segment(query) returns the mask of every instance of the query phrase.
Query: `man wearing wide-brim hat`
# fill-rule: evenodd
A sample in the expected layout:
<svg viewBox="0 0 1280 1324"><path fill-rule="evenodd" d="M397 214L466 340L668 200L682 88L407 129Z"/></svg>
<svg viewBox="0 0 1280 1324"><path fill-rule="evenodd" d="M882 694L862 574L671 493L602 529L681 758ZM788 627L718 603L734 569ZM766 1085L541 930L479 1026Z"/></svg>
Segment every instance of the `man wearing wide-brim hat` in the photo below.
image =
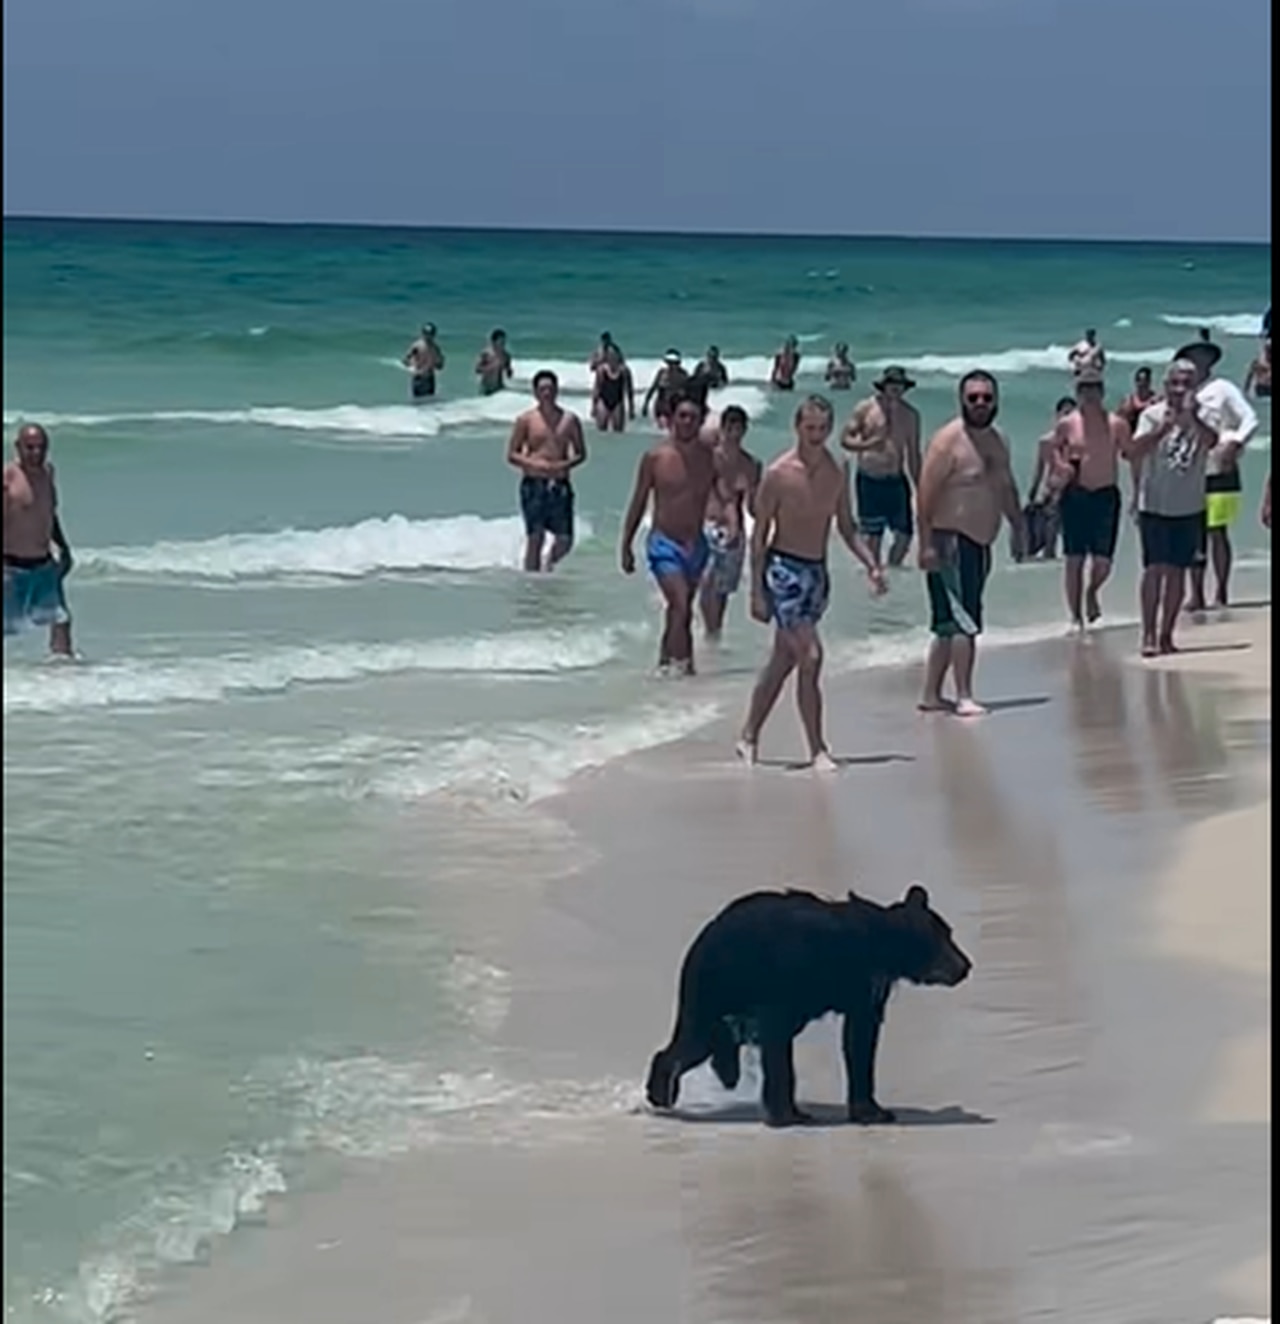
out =
<svg viewBox="0 0 1280 1324"><path fill-rule="evenodd" d="M1239 465L1240 454L1258 429L1258 416L1241 390L1230 380L1213 374L1224 353L1212 339L1208 330L1202 330L1198 338L1177 350L1176 359L1192 363L1196 369L1195 388L1201 417L1220 437L1206 460L1205 558L1192 568L1188 609L1196 613L1206 610L1205 585L1205 559L1212 563L1216 582L1215 606L1228 606L1233 553L1229 531L1239 514L1242 501L1242 481Z"/></svg>
<svg viewBox="0 0 1280 1324"><path fill-rule="evenodd" d="M842 434L841 446L856 457L855 486L858 522L878 567L881 563L881 546L886 530L894 534L888 564L899 567L908 553L914 532L913 493L921 468L920 415L904 397L916 384L902 365L889 365L873 383L874 394L857 404Z"/></svg>

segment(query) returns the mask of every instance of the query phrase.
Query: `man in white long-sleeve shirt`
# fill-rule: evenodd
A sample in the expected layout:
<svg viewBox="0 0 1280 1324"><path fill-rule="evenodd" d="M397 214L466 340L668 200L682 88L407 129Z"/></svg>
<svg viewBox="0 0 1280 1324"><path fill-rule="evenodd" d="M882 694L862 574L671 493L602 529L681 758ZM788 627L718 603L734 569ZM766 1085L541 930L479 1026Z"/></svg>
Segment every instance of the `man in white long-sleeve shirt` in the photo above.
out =
<svg viewBox="0 0 1280 1324"><path fill-rule="evenodd" d="M1212 374L1223 353L1202 329L1199 340L1178 350L1177 358L1193 363L1197 370L1196 393L1202 419L1220 436L1207 458L1205 470L1206 499L1204 555L1192 569L1188 611L1203 612L1206 608L1205 590L1206 560L1212 563L1216 582L1215 607L1227 607L1233 552L1229 532L1242 506L1242 484L1239 466L1240 455L1257 430L1260 420L1242 391L1232 381Z"/></svg>

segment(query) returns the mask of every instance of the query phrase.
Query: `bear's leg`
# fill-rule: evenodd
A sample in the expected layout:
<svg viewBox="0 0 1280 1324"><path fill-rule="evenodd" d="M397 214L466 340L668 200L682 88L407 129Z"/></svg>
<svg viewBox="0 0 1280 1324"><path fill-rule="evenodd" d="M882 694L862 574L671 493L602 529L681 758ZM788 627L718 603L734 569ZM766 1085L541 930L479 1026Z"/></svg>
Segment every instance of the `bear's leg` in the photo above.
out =
<svg viewBox="0 0 1280 1324"><path fill-rule="evenodd" d="M866 1125L892 1123L895 1119L893 1112L881 1107L875 1100L875 1061L883 1015L883 1002L869 1001L846 1013L843 1024L842 1043L847 1083L848 1116L850 1121Z"/></svg>
<svg viewBox="0 0 1280 1324"><path fill-rule="evenodd" d="M737 1087L741 1077L740 1048L736 1035L726 1020L722 1019L716 1022L711 1034L712 1052L711 1061L713 1070L723 1086L730 1091Z"/></svg>
<svg viewBox="0 0 1280 1324"><path fill-rule="evenodd" d="M646 1087L646 1096L653 1107L665 1109L672 1108L678 1099L680 1076L704 1062L712 1055L714 1030L691 1026L684 1018L679 1018L671 1044L656 1054L652 1060Z"/></svg>
<svg viewBox="0 0 1280 1324"><path fill-rule="evenodd" d="M787 1029L764 1030L761 1039L761 1050L763 1074L763 1102L766 1124L777 1127L791 1125L811 1121L810 1117L797 1107L795 1096L796 1080L793 1055L794 1034Z"/></svg>

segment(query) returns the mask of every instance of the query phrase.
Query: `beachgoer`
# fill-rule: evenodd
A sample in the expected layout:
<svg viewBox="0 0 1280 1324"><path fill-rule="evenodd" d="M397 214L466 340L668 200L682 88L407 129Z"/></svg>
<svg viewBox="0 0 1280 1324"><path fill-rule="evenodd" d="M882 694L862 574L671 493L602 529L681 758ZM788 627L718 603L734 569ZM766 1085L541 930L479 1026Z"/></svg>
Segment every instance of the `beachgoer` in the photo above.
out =
<svg viewBox="0 0 1280 1324"><path fill-rule="evenodd" d="M1186 575L1202 558L1205 533L1206 461L1219 439L1217 431L1205 421L1195 388L1198 368L1190 360L1176 359L1166 373L1164 398L1144 411L1134 434L1134 448L1140 456L1138 505L1143 569L1140 588L1142 656L1175 652L1174 629L1183 603Z"/></svg>
<svg viewBox="0 0 1280 1324"><path fill-rule="evenodd" d="M496 328L491 334L489 342L478 358L475 367L482 395L492 395L503 389L511 379L513 372L512 360L507 345L506 332Z"/></svg>
<svg viewBox="0 0 1280 1324"><path fill-rule="evenodd" d="M721 357L719 347L713 344L709 346L704 357L695 365L690 384L696 386L702 393L704 397L711 391L724 390L729 384L730 380L728 371Z"/></svg>
<svg viewBox="0 0 1280 1324"><path fill-rule="evenodd" d="M1057 556L1057 543L1061 525L1058 490L1051 481L1053 475L1058 423L1077 408L1075 396L1060 397L1055 407L1054 428L1040 438L1037 444L1036 463L1028 489L1028 500L1023 512L1026 535L1025 556L1029 559L1037 557L1053 561Z"/></svg>
<svg viewBox="0 0 1280 1324"><path fill-rule="evenodd" d="M834 346L833 353L826 367L825 374L825 382L831 390L847 390L851 388L857 377L856 367L849 357L849 346L841 341Z"/></svg>
<svg viewBox="0 0 1280 1324"><path fill-rule="evenodd" d="M1132 431L1136 426L1141 413L1157 401L1159 395L1154 388L1152 369L1145 365L1138 368L1134 373L1132 389L1115 411L1126 423Z"/></svg>
<svg viewBox="0 0 1280 1324"><path fill-rule="evenodd" d="M46 430L36 423L20 426L15 439L15 459L3 467L3 506L4 636L17 634L26 627L49 628L49 647L52 654L72 657L71 621L62 584L73 567L73 556L61 525L55 471L48 459L50 442Z"/></svg>
<svg viewBox="0 0 1280 1324"><path fill-rule="evenodd" d="M664 673L674 668L686 675L694 674L692 622L694 600L710 554L703 526L709 498L717 474L714 450L701 439L705 410L696 399L677 391L668 401L671 432L641 458L623 527L620 552L621 568L627 576L635 572L634 540L651 498L653 507L646 545L647 562L665 601L665 622L659 650L659 670Z"/></svg>
<svg viewBox="0 0 1280 1324"><path fill-rule="evenodd" d="M775 355L771 371L771 384L776 390L789 391L794 389L801 358L796 336L788 336L779 352Z"/></svg>
<svg viewBox="0 0 1280 1324"><path fill-rule="evenodd" d="M912 491L918 485L921 466L920 415L904 396L916 385L902 366L887 367L874 384L874 394L856 406L842 434L841 447L858 457L855 481L859 524L877 564L881 564L881 546L886 530L894 534L888 561L892 568L901 565L909 549L913 533Z"/></svg>
<svg viewBox="0 0 1280 1324"><path fill-rule="evenodd" d="M1257 400L1270 399L1272 386L1271 340L1268 338L1261 342L1257 356L1252 362L1244 380L1243 389L1246 396L1252 393Z"/></svg>
<svg viewBox="0 0 1280 1324"><path fill-rule="evenodd" d="M1241 390L1230 380L1213 374L1213 369L1222 358L1222 351L1203 330L1197 340L1179 350L1176 357L1194 364L1196 371L1195 387L1201 417L1218 435L1219 441L1207 459L1205 469L1205 515L1206 535L1204 553L1191 570L1187 609L1196 613L1205 611L1205 559L1212 562L1216 583L1215 606L1228 606L1233 553L1229 529L1239 515L1242 502L1242 481L1239 466L1240 454L1259 428L1259 417Z"/></svg>
<svg viewBox="0 0 1280 1324"><path fill-rule="evenodd" d="M625 363L616 345L611 344L594 372L592 395L592 410L598 430L623 433L628 419L635 419L635 397L633 377L630 369Z"/></svg>
<svg viewBox="0 0 1280 1324"><path fill-rule="evenodd" d="M592 352L588 363L589 371L595 373L604 362L611 350L616 351L620 361L625 361L620 348L617 345L609 331L603 331L600 336L598 344Z"/></svg>
<svg viewBox="0 0 1280 1324"><path fill-rule="evenodd" d="M1271 476L1269 472L1266 479L1259 513L1260 521L1265 528L1271 530Z"/></svg>
<svg viewBox="0 0 1280 1324"><path fill-rule="evenodd" d="M991 566L992 548L1003 517L1010 526L1014 557L1020 559L1025 543L1020 504L1006 437L994 426L998 411L998 385L992 374L979 370L968 373L959 383L961 414L934 435L925 453L917 493L919 561L926 578L934 638L927 661L921 711L950 711L962 716L978 715L986 711L972 697L977 637L983 629L983 594ZM952 672L957 696L954 704L943 698L942 689L948 673Z"/></svg>
<svg viewBox="0 0 1280 1324"><path fill-rule="evenodd" d="M423 324L419 337L411 344L402 361L411 374L410 383L411 396L414 401L422 401L434 397L436 389L436 374L445 368L445 357L437 342L437 330L433 323Z"/></svg>
<svg viewBox="0 0 1280 1324"><path fill-rule="evenodd" d="M586 461L587 455L582 426L578 417L558 404L558 379L552 371L542 370L534 375L532 386L537 404L517 417L508 443L507 462L522 472L518 500L526 529L525 571L550 570L570 552L574 541L574 493L570 477L571 471ZM552 538L551 549L543 559L546 537Z"/></svg>
<svg viewBox="0 0 1280 1324"><path fill-rule="evenodd" d="M1129 458L1133 434L1123 417L1105 409L1103 377L1088 368L1076 377L1077 408L1063 416L1055 428L1053 465L1048 484L1058 491L1064 558L1064 587L1071 625L1080 630L1101 617L1100 591L1111 573L1118 537L1123 505L1118 479L1120 458ZM1090 571L1085 585L1086 560Z"/></svg>
<svg viewBox="0 0 1280 1324"><path fill-rule="evenodd" d="M1090 328L1085 331L1084 336L1068 353L1068 362L1074 376L1086 370L1091 370L1100 373L1105 372L1106 362L1105 351L1099 342L1096 329Z"/></svg>
<svg viewBox="0 0 1280 1324"><path fill-rule="evenodd" d="M820 679L823 651L817 628L829 601L830 583L827 561L832 523L853 556L865 566L873 593L885 592L884 574L859 532L850 501L848 462L836 460L826 446L835 421L831 403L821 396L810 396L794 413L796 444L766 467L757 495L755 521L751 540L752 616L762 623L774 622L772 651L755 685L737 749L740 756L753 765L757 760L760 734L790 673L797 672L797 700L812 768L835 769L824 733Z"/></svg>
<svg viewBox="0 0 1280 1324"><path fill-rule="evenodd" d="M642 415L648 417L652 404L655 421L664 428L669 424L672 410L672 399L675 394L684 392L689 380L689 375L682 365L682 357L679 351L673 348L665 353L662 363L656 372L642 404Z"/></svg>
<svg viewBox="0 0 1280 1324"><path fill-rule="evenodd" d="M755 498L762 472L761 462L743 447L749 424L746 411L732 404L721 413L715 446L716 476L705 513L704 530L710 550L709 562L703 578L699 600L704 627L709 638L718 638L721 632L729 599L740 585L746 552L745 511L754 516Z"/></svg>

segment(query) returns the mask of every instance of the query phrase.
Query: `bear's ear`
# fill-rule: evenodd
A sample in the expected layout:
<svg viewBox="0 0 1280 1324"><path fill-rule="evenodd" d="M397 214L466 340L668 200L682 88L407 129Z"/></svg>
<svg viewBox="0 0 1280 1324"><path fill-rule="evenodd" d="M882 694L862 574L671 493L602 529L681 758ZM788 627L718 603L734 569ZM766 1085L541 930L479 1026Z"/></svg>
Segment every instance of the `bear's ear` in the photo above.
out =
<svg viewBox="0 0 1280 1324"><path fill-rule="evenodd" d="M908 889L903 899L906 905L922 908L927 908L929 904L929 895L924 886L918 883L913 883Z"/></svg>

